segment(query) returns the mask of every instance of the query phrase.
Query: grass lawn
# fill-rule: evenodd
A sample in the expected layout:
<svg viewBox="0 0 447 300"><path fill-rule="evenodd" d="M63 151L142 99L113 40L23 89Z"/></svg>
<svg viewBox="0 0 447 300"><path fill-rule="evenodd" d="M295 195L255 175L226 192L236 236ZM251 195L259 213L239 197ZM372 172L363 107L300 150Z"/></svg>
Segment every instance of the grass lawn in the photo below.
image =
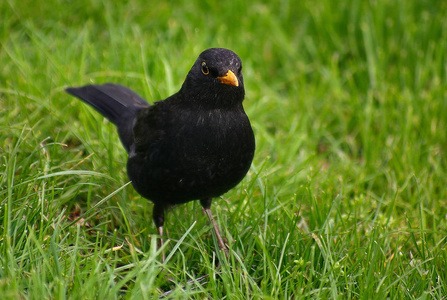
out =
<svg viewBox="0 0 447 300"><path fill-rule="evenodd" d="M447 1L356 1L216 1L148 1L66 0L33 1L4 0L0 6L0 299L153 299L162 296L172 299L315 299L447 299ZM163 264L156 249L157 237L152 218L152 204L138 195L129 183L125 167L127 156L113 125L88 106L64 92L65 86L112 82L128 86L153 103L176 92L199 53L212 46L233 49L242 59L246 91L245 108L254 128L257 144L255 159L247 176L238 186L215 201L212 209L230 246L230 257L217 269L215 262L221 255L198 201L179 206L168 213L165 226L167 259Z"/></svg>

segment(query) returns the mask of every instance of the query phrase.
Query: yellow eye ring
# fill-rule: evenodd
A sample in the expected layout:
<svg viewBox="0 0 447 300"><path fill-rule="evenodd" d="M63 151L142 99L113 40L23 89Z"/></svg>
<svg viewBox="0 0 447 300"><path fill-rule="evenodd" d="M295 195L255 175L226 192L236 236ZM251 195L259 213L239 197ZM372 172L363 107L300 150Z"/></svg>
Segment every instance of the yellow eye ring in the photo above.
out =
<svg viewBox="0 0 447 300"><path fill-rule="evenodd" d="M209 74L209 70L208 67L207 67L205 62L202 62L201 69L201 70L204 75L208 75Z"/></svg>

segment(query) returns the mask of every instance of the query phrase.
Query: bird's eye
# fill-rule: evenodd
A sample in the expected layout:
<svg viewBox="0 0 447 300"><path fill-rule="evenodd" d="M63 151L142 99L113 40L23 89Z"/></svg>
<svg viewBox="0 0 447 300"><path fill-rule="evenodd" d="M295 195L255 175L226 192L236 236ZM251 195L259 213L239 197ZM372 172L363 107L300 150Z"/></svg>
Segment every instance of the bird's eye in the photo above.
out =
<svg viewBox="0 0 447 300"><path fill-rule="evenodd" d="M201 69L201 70L204 75L208 75L209 74L209 70L205 62L202 62Z"/></svg>

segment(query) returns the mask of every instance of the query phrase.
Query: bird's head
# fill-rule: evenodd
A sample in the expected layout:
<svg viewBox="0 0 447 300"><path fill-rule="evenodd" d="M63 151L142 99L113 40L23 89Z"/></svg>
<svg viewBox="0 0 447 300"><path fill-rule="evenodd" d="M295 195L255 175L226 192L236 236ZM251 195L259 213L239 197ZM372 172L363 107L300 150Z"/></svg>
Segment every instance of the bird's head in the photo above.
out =
<svg viewBox="0 0 447 300"><path fill-rule="evenodd" d="M212 48L206 50L200 54L187 76L181 90L185 95L187 99L205 106L210 105L218 107L223 106L234 105L243 101L245 94L242 72L242 63L237 54L230 50L222 48Z"/></svg>

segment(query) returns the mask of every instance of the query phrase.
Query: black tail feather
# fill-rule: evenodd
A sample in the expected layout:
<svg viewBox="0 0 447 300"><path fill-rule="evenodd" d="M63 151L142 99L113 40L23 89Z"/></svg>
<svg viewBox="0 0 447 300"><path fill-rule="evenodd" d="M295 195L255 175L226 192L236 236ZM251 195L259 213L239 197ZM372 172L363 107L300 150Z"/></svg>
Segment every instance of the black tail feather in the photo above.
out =
<svg viewBox="0 0 447 300"><path fill-rule="evenodd" d="M97 85L88 85L80 87L70 87L66 89L68 93L82 100L92 106L105 117L118 126L130 118L134 117L137 111L150 105L140 96L128 88L120 85L108 83L109 84Z"/></svg>
<svg viewBox="0 0 447 300"><path fill-rule="evenodd" d="M115 84L108 83L101 85L88 85L80 87L72 87L66 88L66 92L80 99L93 107L105 117L117 126L120 138L124 146L128 152L133 139L133 124L132 120L136 117L138 111L149 106L148 102L127 87Z"/></svg>

